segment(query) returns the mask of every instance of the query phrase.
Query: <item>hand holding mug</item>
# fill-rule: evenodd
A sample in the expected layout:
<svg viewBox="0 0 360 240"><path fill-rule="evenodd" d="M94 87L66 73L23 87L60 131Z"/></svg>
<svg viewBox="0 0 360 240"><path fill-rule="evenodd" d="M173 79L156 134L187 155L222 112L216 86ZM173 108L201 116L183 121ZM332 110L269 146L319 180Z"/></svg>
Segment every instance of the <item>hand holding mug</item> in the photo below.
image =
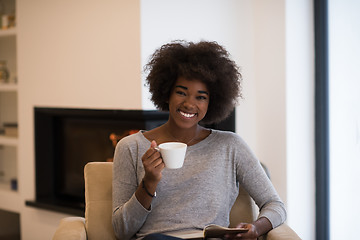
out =
<svg viewBox="0 0 360 240"><path fill-rule="evenodd" d="M161 156L160 152L155 149L156 147L157 149L157 144L154 140L153 142L152 140L150 148L146 151L142 158L142 160L145 172L145 176L144 179L145 179L149 182L154 182L158 183L161 179L162 175L161 173L162 171L165 167L165 165Z"/></svg>

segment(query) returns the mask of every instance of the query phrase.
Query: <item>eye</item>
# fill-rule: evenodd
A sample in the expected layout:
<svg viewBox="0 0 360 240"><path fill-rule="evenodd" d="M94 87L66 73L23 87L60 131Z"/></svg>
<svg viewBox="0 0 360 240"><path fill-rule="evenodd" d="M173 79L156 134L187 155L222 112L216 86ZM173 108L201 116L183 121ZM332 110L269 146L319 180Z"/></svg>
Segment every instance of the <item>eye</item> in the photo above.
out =
<svg viewBox="0 0 360 240"><path fill-rule="evenodd" d="M177 90L179 91L174 92L179 95L184 96L186 95L185 92L181 91Z"/></svg>
<svg viewBox="0 0 360 240"><path fill-rule="evenodd" d="M199 96L196 98L199 100L207 100L207 97L205 96L201 96L203 95Z"/></svg>

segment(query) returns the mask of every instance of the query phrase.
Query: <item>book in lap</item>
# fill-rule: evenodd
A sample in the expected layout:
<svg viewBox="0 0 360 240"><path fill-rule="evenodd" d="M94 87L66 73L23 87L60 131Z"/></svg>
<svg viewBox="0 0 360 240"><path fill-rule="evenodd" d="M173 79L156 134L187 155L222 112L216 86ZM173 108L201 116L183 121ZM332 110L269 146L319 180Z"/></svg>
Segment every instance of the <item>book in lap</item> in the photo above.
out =
<svg viewBox="0 0 360 240"><path fill-rule="evenodd" d="M195 231L197 230L191 231L173 233L169 233L166 235L168 235L184 239L198 239L217 238L222 238L227 234L234 234L243 233L248 231L248 229L244 228L230 228L224 227L217 225L213 224L205 227L203 231Z"/></svg>

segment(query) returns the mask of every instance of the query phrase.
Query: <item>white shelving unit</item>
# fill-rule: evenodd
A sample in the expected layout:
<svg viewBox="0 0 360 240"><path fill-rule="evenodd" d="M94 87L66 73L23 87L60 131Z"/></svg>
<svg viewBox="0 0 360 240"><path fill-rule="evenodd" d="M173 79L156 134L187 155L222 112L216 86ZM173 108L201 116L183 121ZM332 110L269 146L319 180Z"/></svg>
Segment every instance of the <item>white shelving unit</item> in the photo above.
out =
<svg viewBox="0 0 360 240"><path fill-rule="evenodd" d="M0 37L11 36L15 36L16 34L16 28L12 28L8 29L2 30L0 28Z"/></svg>
<svg viewBox="0 0 360 240"><path fill-rule="evenodd" d="M0 183L0 209L3 210L14 212L19 212L19 206L21 206L21 199L19 194L17 191L13 191L10 186L10 182L9 184L4 183Z"/></svg>
<svg viewBox="0 0 360 240"><path fill-rule="evenodd" d="M0 92L17 92L18 88L17 84L13 83L0 83Z"/></svg>
<svg viewBox="0 0 360 240"><path fill-rule="evenodd" d="M3 136L0 135L0 146L10 146L17 147L18 145L18 139L17 137L13 137Z"/></svg>
<svg viewBox="0 0 360 240"><path fill-rule="evenodd" d="M2 29L0 27L0 60L6 61L6 64L10 74L9 82L0 83L0 129L4 129L4 123L18 123L18 97L17 70L17 44L16 40L17 36L17 32L16 28ZM14 136L6 136L2 130L0 133L0 210L19 212L19 206L21 206L21 201L20 194L17 187L18 185L18 137ZM5 9L9 10L10 9L15 10L15 0L10 0L2 3L6 4Z"/></svg>

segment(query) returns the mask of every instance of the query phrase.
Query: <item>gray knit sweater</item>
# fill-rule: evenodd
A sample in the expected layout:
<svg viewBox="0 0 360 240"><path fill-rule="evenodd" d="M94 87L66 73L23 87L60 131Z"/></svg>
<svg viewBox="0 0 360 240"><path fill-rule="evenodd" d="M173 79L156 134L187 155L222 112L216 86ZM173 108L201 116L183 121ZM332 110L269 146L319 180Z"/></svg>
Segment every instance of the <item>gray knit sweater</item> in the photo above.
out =
<svg viewBox="0 0 360 240"><path fill-rule="evenodd" d="M277 193L257 160L247 145L236 133L213 130L211 134L204 140L194 145L188 147L183 167L179 169L163 169L162 178L156 189L157 197L153 199L150 212L139 203L134 194L144 175L144 170L141 158L151 145L150 141L145 138L142 132L123 138L117 145L115 152L113 170L113 226L117 238L124 240L134 238L140 238L148 234L184 230L201 229L208 224L229 225L229 213L238 193L238 184L242 185L254 200L261 210L259 216L268 218L274 228L285 221L286 213L284 206Z"/></svg>

